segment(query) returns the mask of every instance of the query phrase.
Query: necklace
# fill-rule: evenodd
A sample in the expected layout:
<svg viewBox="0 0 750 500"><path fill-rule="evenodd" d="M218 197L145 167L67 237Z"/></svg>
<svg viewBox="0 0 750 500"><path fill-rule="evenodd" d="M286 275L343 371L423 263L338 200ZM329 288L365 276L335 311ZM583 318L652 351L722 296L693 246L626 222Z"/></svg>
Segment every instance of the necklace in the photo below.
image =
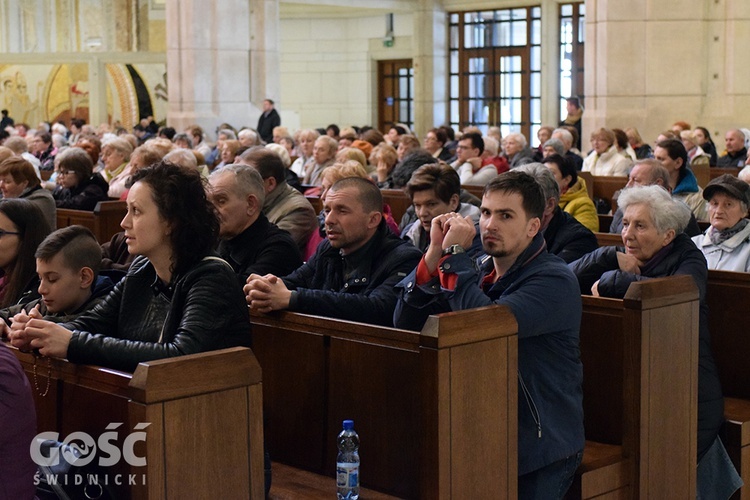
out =
<svg viewBox="0 0 750 500"><path fill-rule="evenodd" d="M44 392L41 391L39 387L37 371L37 360L40 356L34 353L33 371L33 375L34 385L37 392L41 397L45 397L48 393L51 385L51 358L47 357L47 375L46 386Z"/></svg>

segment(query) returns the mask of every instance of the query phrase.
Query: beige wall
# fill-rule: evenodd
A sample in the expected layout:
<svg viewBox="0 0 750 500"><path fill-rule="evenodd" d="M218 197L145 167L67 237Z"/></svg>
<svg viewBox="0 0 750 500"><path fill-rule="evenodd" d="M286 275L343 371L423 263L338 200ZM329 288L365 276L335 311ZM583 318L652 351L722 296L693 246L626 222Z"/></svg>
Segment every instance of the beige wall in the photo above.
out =
<svg viewBox="0 0 750 500"><path fill-rule="evenodd" d="M592 128L637 126L648 141L677 119L704 126L721 137L726 129L750 124L750 68L746 53L750 43L750 0L587 0L586 91L586 112L584 116L584 140ZM501 8L523 5L529 2L498 0L384 0L376 4L368 0L262 0L267 7L277 2L280 10L279 33L278 88L265 89L277 97L283 122L291 128L377 123L377 60L412 58L418 63L415 78L418 90L416 116L418 133L442 120L444 95L440 61L445 50L439 21L443 11ZM152 63L166 60L165 0L25 0L0 0L0 64L86 62L91 69L92 112L98 119L106 115L106 81L101 70L107 62ZM555 19L558 0L540 0L544 18L543 83L543 121L551 124L557 119L557 72ZM392 48L383 47L386 12L395 13L395 42ZM231 78L230 64L221 68ZM265 48L273 55L273 39ZM211 131L217 123L205 123ZM432 42L421 39L426 34Z"/></svg>
<svg viewBox="0 0 750 500"><path fill-rule="evenodd" d="M723 133L730 128L750 125L750 71L746 51L750 43L750 3L745 0L632 0L625 2L602 0L588 0L587 5L586 85L587 103L584 125L584 147L586 147L587 131L602 126L623 128L627 126L636 126L646 141L652 142L659 133L680 119L694 126L702 125L710 130L721 150Z"/></svg>

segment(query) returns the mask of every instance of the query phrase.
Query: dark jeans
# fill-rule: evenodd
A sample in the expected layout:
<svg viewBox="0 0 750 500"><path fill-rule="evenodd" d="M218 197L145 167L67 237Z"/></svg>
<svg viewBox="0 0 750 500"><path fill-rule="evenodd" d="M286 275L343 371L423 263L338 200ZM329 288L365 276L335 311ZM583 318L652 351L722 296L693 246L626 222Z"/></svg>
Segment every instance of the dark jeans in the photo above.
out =
<svg viewBox="0 0 750 500"><path fill-rule="evenodd" d="M580 451L575 454L555 462L535 471L519 476L518 481L518 500L542 500L563 499L573 480L576 469L580 464L582 459L583 451Z"/></svg>

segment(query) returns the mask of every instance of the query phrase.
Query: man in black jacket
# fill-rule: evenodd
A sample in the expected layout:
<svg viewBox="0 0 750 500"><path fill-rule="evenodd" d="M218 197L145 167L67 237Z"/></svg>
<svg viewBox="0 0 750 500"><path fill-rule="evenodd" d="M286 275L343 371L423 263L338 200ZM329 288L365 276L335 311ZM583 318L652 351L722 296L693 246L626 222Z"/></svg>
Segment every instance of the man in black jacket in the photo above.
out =
<svg viewBox="0 0 750 500"><path fill-rule="evenodd" d="M391 326L397 297L394 286L416 266L421 256L419 250L391 233L385 225L382 212L383 202L379 189L370 180L359 178L347 178L338 181L329 189L324 206L326 214L325 225L327 237L307 263L282 279L270 274L263 276L251 274L244 289L250 307L261 312L285 309L299 312L387 326Z"/></svg>
<svg viewBox="0 0 750 500"><path fill-rule="evenodd" d="M559 208L559 187L556 180L550 170L542 164L534 163L520 166L516 170L527 173L533 177L541 187L546 199L545 209L541 222L541 231L544 236L548 252L554 254L569 263L598 248L598 243L595 235L572 216Z"/></svg>
<svg viewBox="0 0 750 500"><path fill-rule="evenodd" d="M267 274L286 275L299 267L303 263L299 249L289 233L280 229L269 221L262 211L265 195L263 179L256 169L247 165L234 164L224 166L214 171L210 177L210 198L219 215L220 225L219 235L220 239L218 254L231 265L238 277L243 286L250 274Z"/></svg>
<svg viewBox="0 0 750 500"><path fill-rule="evenodd" d="M263 103L263 112L258 120L257 131L261 138L266 143L273 143L273 129L276 127L281 125L281 119L274 107L274 101L270 99L266 99Z"/></svg>

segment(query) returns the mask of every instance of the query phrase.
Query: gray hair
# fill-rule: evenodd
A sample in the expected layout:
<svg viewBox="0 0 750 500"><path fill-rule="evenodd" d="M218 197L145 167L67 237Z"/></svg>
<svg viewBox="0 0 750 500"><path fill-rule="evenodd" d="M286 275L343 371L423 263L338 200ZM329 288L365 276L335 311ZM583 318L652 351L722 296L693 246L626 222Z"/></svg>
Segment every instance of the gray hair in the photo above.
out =
<svg viewBox="0 0 750 500"><path fill-rule="evenodd" d="M557 133L561 139L563 143L569 150L573 143L573 135L567 130L562 128L558 128L553 131L552 136L553 138Z"/></svg>
<svg viewBox="0 0 750 500"><path fill-rule="evenodd" d="M237 195L243 199L252 194L257 198L260 206L263 206L265 199L264 181L260 173L253 167L243 164L228 164L214 170L210 175L210 179L216 178L226 173L230 173L234 174L234 190Z"/></svg>
<svg viewBox="0 0 750 500"><path fill-rule="evenodd" d="M175 143L179 140L184 141L185 141L190 149L194 148L193 147L193 143L192 140L188 134L184 133L177 133L173 138L172 142Z"/></svg>
<svg viewBox="0 0 750 500"><path fill-rule="evenodd" d="M509 133L505 138L506 141L511 139L519 143L522 149L524 149L527 147L528 143L527 139L524 134L520 133Z"/></svg>
<svg viewBox="0 0 750 500"><path fill-rule="evenodd" d="M281 158L283 165L284 163L285 168L289 168L291 164L291 159L288 152L285 147L279 144L274 143L266 144L265 148L270 150L277 154Z"/></svg>
<svg viewBox="0 0 750 500"><path fill-rule="evenodd" d="M12 151L16 155L20 155L21 153L28 152L28 144L24 138L19 136L11 136L2 144Z"/></svg>
<svg viewBox="0 0 750 500"><path fill-rule="evenodd" d="M498 155L499 149L499 142L495 138L488 136L483 136L484 146L484 150L489 153L493 157Z"/></svg>
<svg viewBox="0 0 750 500"><path fill-rule="evenodd" d="M238 139L241 140L247 137L250 139L251 145L258 145L258 136L256 132L250 129L246 128L239 131L238 134Z"/></svg>
<svg viewBox="0 0 750 500"><path fill-rule="evenodd" d="M338 149L338 142L334 139L329 136L325 135L320 135L316 140L316 142L321 141L319 142L324 143L328 146L331 156L335 155Z"/></svg>
<svg viewBox="0 0 750 500"><path fill-rule="evenodd" d="M102 151L105 148L110 148L120 153L124 158L126 162L129 161L131 155L134 149L131 143L126 140L121 138L115 137L102 143Z"/></svg>
<svg viewBox="0 0 750 500"><path fill-rule="evenodd" d="M639 186L623 189L617 201L619 209L624 213L629 206L641 204L648 206L651 218L658 233L663 234L672 229L678 234L683 233L690 219L691 211L684 203L672 199L669 193L659 186L653 185L651 186Z"/></svg>
<svg viewBox="0 0 750 500"><path fill-rule="evenodd" d="M221 135L224 135L227 139L228 140L237 140L237 137L234 131L229 129L222 129L217 132L217 137Z"/></svg>
<svg viewBox="0 0 750 500"><path fill-rule="evenodd" d="M551 170L541 163L530 163L514 168L515 171L523 172L531 176L541 186L545 199L545 204L550 198L554 199L556 204L559 203L560 197L560 193L559 186Z"/></svg>
<svg viewBox="0 0 750 500"><path fill-rule="evenodd" d="M552 138L545 142L543 146L544 148L549 147L553 148L557 154L561 156L565 156L565 147L562 141L556 138Z"/></svg>
<svg viewBox="0 0 750 500"><path fill-rule="evenodd" d="M179 148L171 151L166 155L165 155L163 159L177 165L187 168L197 169L198 167L196 158L192 151L184 148Z"/></svg>

